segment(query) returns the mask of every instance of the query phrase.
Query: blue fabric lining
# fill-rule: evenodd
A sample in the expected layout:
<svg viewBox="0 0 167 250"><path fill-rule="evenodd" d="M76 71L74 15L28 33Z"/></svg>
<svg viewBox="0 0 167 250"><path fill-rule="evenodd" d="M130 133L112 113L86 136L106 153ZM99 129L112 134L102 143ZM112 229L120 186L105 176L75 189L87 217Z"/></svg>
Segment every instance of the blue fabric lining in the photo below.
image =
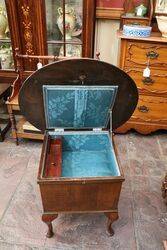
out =
<svg viewBox="0 0 167 250"><path fill-rule="evenodd" d="M115 157L115 153L111 141L108 134L106 133L93 134L89 133L88 134L84 133L67 133L69 134L63 133L65 134L61 134L63 139L63 152L62 173L62 177L72 178L93 177L119 176L120 174L117 162ZM55 138L58 135L52 132Z"/></svg>
<svg viewBox="0 0 167 250"><path fill-rule="evenodd" d="M96 128L94 127L103 128L108 125L109 117L110 113L109 112L112 108L114 104L117 91L117 86L73 86L69 86L43 85L44 108L45 112L46 124L48 129L53 128L76 128L74 129L83 128Z"/></svg>
<svg viewBox="0 0 167 250"><path fill-rule="evenodd" d="M88 91L87 90L83 91L79 90L76 90L75 93L75 107L74 111L75 109L74 116L74 127L78 128L79 127L84 127L85 118L87 106Z"/></svg>

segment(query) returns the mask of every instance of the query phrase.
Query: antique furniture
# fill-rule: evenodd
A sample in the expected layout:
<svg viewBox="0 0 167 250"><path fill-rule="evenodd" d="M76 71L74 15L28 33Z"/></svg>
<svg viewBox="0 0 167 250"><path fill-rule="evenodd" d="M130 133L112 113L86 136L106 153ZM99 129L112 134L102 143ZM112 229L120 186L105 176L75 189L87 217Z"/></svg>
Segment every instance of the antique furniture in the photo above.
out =
<svg viewBox="0 0 167 250"><path fill-rule="evenodd" d="M142 25L146 26L144 25L150 25L151 23L152 18L153 14L153 0L150 0L146 2L150 2L148 4L148 14L145 16L135 16L137 15L131 16L133 15L129 16L125 14L127 13L124 13L121 17L121 22L120 26L121 30L124 24L125 24L129 25L128 24ZM133 1L129 1L130 3ZM135 11L134 9L133 11Z"/></svg>
<svg viewBox="0 0 167 250"><path fill-rule="evenodd" d="M9 115L11 123L12 129L12 136L15 140L16 141L16 145L18 145L19 141L17 140L20 138L25 138L32 139L43 140L44 135L33 126L26 121L24 117L21 117L17 123L16 122L15 115L15 111L20 111L19 105L18 102L18 94L23 82L32 72L27 72L26 76L25 77L24 72L21 62L22 59L33 60L37 60L41 63L45 60L46 62L59 60L59 57L55 56L45 56L27 55L23 55L19 54L19 50L17 48L15 51L15 56L17 64L17 77L13 84L12 88L12 92L6 103L7 105ZM24 130L25 123L30 128L28 131Z"/></svg>
<svg viewBox="0 0 167 250"><path fill-rule="evenodd" d="M0 125L0 141L3 141L4 139L4 137L6 133L10 127L11 124L10 123L9 117L8 119L4 118L6 119L0 117L0 122L1 126L3 123L3 127L2 129ZM10 94L10 84L6 83L0 83L0 99L4 99L4 102Z"/></svg>
<svg viewBox="0 0 167 250"><path fill-rule="evenodd" d="M53 236L52 222L58 215L58 213L67 213L104 212L108 219L108 231L113 236L113 231L111 227L112 222L118 218L118 202L122 183L124 179L122 171L117 162L114 147L113 137L110 137L110 133L129 119L136 106L138 98L138 92L135 84L131 78L125 73L116 67L107 63L91 59L69 59L55 62L40 69L31 75L24 83L21 88L19 95L19 102L21 113L25 116L26 120L45 133L39 169L38 182L40 188L43 206L43 212L42 219L48 226L47 238Z"/></svg>
<svg viewBox="0 0 167 250"><path fill-rule="evenodd" d="M95 0L71 0L67 6L64 0L59 1L55 0L50 1L44 0L28 0L0 0L0 58L2 59L0 65L0 81L2 77L3 82L11 83L14 82L17 76L17 60L15 50L19 47L19 54L22 55L36 56L51 55L61 57L67 56L84 57L92 57L94 50L94 37L95 15ZM11 121L13 125L12 136L17 142L19 137L30 138L43 138L39 133L36 137L35 133L24 133L22 126L26 122L22 119L14 125L15 123L15 111L19 111L18 98L19 87L10 98L7 103ZM36 68L39 59L21 58L20 65L22 72L24 78L31 74ZM48 63L51 61L46 60L42 60L43 65ZM69 40L66 34L69 34L69 30L71 35Z"/></svg>
<svg viewBox="0 0 167 250"><path fill-rule="evenodd" d="M166 86L167 78L167 64L166 60L167 56L167 39L161 37L161 33L152 33L149 38L132 38L124 36L121 31L117 34L121 40L120 65L119 63L120 68L130 75L135 82L138 88L139 92L139 101L136 109L130 120L117 130L119 132L125 132L131 129L134 129L141 133L146 134L150 133L159 129L167 129L167 90Z"/></svg>
<svg viewBox="0 0 167 250"><path fill-rule="evenodd" d="M23 82L32 72L26 72L25 76L24 71L21 63L22 59L31 60L38 60L39 64L41 64L41 62L48 62L60 60L64 59L67 57L50 56L52 55L47 56L27 55L23 55L19 54L19 50L17 48L15 51L15 56L17 64L17 77L12 86L12 92L7 102L6 102L10 119L12 127L12 136L15 140L16 141L16 145L18 145L19 141L17 140L20 138L26 138L30 139L43 140L44 136L41 132L41 131L37 129L32 125L26 121L24 117L21 117L17 123L16 122L15 115L15 111L19 111L20 110L18 102L18 93ZM100 53L96 53L96 59L100 60L99 59L99 57Z"/></svg>
<svg viewBox="0 0 167 250"><path fill-rule="evenodd" d="M78 56L89 57L93 56L95 10L95 0L71 0L69 6L65 5L65 0L56 1L58 0L51 1L43 0L39 0L35 1L31 0L27 1L23 0L2 0L3 6L6 7L6 11L8 19L11 41L10 40L14 52L16 48L19 48L20 54L35 55L75 56L77 56L77 53L82 52ZM36 70L36 66L37 60L22 60L24 71ZM66 35L71 28L73 22L73 28L71 32L71 39L66 39ZM8 79L10 76L13 80L13 72L8 72ZM62 22L60 26L60 14ZM15 65L16 70L16 62L14 59ZM68 24L66 25L67 20L68 20Z"/></svg>

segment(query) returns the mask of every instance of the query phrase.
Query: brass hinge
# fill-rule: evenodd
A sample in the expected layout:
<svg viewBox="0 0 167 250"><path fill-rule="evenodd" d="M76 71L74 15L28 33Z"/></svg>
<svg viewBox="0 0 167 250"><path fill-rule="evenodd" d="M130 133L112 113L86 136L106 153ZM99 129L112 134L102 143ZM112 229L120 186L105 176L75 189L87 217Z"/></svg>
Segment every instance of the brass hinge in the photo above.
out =
<svg viewBox="0 0 167 250"><path fill-rule="evenodd" d="M54 131L58 133L60 133L64 132L64 129L62 128L55 128Z"/></svg>
<svg viewBox="0 0 167 250"><path fill-rule="evenodd" d="M93 128L93 131L96 132L101 132L102 130L102 128Z"/></svg>

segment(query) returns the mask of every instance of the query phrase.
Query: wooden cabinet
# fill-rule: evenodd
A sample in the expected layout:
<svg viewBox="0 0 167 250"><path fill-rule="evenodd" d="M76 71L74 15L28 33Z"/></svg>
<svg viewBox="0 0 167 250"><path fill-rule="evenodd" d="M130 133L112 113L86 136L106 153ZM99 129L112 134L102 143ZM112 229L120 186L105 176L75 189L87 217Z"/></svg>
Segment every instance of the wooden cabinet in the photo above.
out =
<svg viewBox="0 0 167 250"><path fill-rule="evenodd" d="M4 38L0 40L0 47L2 42L5 42L5 45L10 44L13 50L13 55L15 58L14 52L17 47L19 50L20 54L37 55L42 55L71 56L75 56L92 57L93 55L95 8L95 0L67 0L69 1L61 0L18 0L0 0L0 14L2 6L4 9L4 16L7 16L9 31L4 31ZM36 69L37 60L22 60L22 65L25 71L32 71ZM15 75L10 71L5 73L0 70L0 78L8 75L8 78L14 79ZM16 61L11 63L11 67L16 69ZM12 49L11 51L11 57L12 55ZM45 60L43 63L47 63ZM1 59L1 52L0 57Z"/></svg>
<svg viewBox="0 0 167 250"><path fill-rule="evenodd" d="M120 66L125 72L129 74L135 82L138 88L139 94L139 101L136 109L131 119L124 125L117 130L119 132L125 132L131 129L134 129L141 133L146 134L150 133L159 129L167 129L167 60L166 62L167 54L167 39L161 37L160 33L152 33L151 37L142 39L138 38L129 38L122 35L122 32L119 32L119 36L121 40ZM143 77L143 72L147 65L150 67L151 73L149 77Z"/></svg>
<svg viewBox="0 0 167 250"><path fill-rule="evenodd" d="M126 56L125 54L126 60L124 61L124 65L130 67L138 67L136 66L144 67L147 63L149 59L149 64L151 67L160 68L161 70L162 66L163 66L167 67L167 60L166 62L167 54L167 48L166 44L158 44L153 42L153 43L131 41L129 41L127 45L128 47L126 51Z"/></svg>
<svg viewBox="0 0 167 250"><path fill-rule="evenodd" d="M1 19L0 20L0 59L1 57L1 45L3 42L3 47L9 47L5 55L6 59L10 58L10 67L8 66L3 67L3 63L0 63L0 82L6 83L4 82L10 83L14 82L12 94L7 102L8 110L12 127L12 136L18 143L18 138L26 138L43 139L43 135L33 131L27 133L23 128L26 121L23 119L16 123L15 114L14 116L15 111L19 111L18 98L18 92L24 79L37 69L37 63L46 64L50 62L47 56L54 58L59 57L93 57L94 34L95 18L95 0L29 0L0 0L0 15L3 15L4 22L6 22L6 27L2 30ZM21 77L16 79L17 75L16 72L19 68ZM18 55L25 55L18 61ZM1 36L2 31L3 32L3 36ZM18 47L17 53L15 52Z"/></svg>

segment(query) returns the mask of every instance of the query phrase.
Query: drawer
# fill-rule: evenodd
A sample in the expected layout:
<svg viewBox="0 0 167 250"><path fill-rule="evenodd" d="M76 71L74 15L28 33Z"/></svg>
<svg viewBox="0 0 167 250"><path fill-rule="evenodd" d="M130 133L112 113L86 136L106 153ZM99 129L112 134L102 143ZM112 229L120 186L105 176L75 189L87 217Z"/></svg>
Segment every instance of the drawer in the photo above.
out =
<svg viewBox="0 0 167 250"><path fill-rule="evenodd" d="M142 70L141 68L135 69L127 69L125 68L124 70L135 82L138 88L140 93L166 95L167 95L167 71L166 71L151 69L151 73L150 77L143 77L143 74L144 66Z"/></svg>
<svg viewBox="0 0 167 250"><path fill-rule="evenodd" d="M142 42L132 42L128 41L127 44L126 51L125 66L136 66L134 67L146 65L149 59L151 67L156 67L161 68L162 66L167 68L167 59L166 61L167 55L167 44L162 44L152 43L150 44Z"/></svg>
<svg viewBox="0 0 167 250"><path fill-rule="evenodd" d="M157 123L162 123L167 124L167 98L160 97L148 96L140 95L138 104L136 109L132 117L134 119L142 122Z"/></svg>

